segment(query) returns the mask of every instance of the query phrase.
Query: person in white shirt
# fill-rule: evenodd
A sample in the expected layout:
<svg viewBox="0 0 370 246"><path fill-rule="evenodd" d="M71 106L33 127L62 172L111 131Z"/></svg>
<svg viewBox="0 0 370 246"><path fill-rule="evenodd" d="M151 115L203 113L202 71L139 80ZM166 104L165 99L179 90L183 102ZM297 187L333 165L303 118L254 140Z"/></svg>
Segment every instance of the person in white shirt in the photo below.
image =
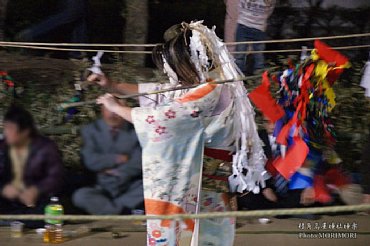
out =
<svg viewBox="0 0 370 246"><path fill-rule="evenodd" d="M266 40L266 32L267 22L269 17L272 13L276 4L276 0L241 0L239 7L239 13L237 29L236 34L236 42L253 41L259 41ZM254 53L254 59L253 70L255 71L264 68L264 57L262 53ZM242 72L246 73L246 54L236 54L235 56L236 62L238 66L242 71ZM245 52L248 48L248 44L240 44L236 46L236 52ZM253 44L253 51L261 51L265 49L265 44Z"/></svg>
<svg viewBox="0 0 370 246"><path fill-rule="evenodd" d="M237 23L239 8L239 4L240 0L224 0L226 7L225 21L224 36L224 40L226 43L231 42L235 42L235 36ZM231 52L235 50L235 46L228 46L228 50Z"/></svg>

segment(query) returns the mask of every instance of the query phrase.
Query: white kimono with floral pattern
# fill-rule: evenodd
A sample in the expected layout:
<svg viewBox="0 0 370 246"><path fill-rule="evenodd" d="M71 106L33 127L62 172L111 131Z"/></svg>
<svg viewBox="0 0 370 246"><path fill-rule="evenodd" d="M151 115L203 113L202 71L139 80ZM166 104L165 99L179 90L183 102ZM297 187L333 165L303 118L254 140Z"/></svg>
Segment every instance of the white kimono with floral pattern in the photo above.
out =
<svg viewBox="0 0 370 246"><path fill-rule="evenodd" d="M201 191L201 185L203 154L204 147L208 147L233 151L233 101L227 85L216 85L204 84L189 91L180 91L152 96L140 99L141 107L133 109L132 117L138 137L143 149L143 170L145 205L146 215L163 215L183 213L192 213L230 210L229 198L227 194L205 191ZM216 219L175 221L157 220L147 220L147 245L153 246L196 245L232 246L234 241L235 223L234 218ZM167 85L151 84L141 84L138 91L143 92L162 89ZM170 102L169 98L175 99Z"/></svg>

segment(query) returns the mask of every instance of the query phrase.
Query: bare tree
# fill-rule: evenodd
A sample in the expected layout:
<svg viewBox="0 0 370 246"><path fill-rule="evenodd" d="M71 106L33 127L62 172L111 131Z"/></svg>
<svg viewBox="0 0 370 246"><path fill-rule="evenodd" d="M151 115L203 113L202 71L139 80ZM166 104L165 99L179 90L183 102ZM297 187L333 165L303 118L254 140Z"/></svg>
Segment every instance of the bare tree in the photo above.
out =
<svg viewBox="0 0 370 246"><path fill-rule="evenodd" d="M130 0L125 2L126 8L123 14L126 22L124 33L124 42L127 43L138 44L142 44L146 43L147 39L148 23L148 0ZM132 54L124 57L129 62L135 65L145 65L145 55ZM140 51L145 49L141 47L134 48L129 48Z"/></svg>

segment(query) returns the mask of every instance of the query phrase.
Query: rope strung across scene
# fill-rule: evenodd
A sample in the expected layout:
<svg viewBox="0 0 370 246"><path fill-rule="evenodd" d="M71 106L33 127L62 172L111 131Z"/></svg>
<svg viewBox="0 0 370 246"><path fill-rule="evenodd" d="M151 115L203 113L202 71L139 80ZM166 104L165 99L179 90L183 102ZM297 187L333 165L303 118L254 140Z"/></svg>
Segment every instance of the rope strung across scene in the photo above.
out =
<svg viewBox="0 0 370 246"><path fill-rule="evenodd" d="M174 91L181 90L186 90L198 87L199 85L200 84L195 84L197 85L184 86L166 89L149 92L126 95L116 95L115 97L119 99L124 99L133 98L158 94ZM208 82L208 84L220 84L231 83L261 78L261 75L253 75L255 76L250 76L244 77L225 80L221 80ZM59 109L66 109L72 107L77 107L96 103L96 100L89 100L87 101L71 103L63 103L59 105Z"/></svg>
<svg viewBox="0 0 370 246"><path fill-rule="evenodd" d="M112 53L135 54L152 54L152 52L150 51L143 51L133 50L127 51L117 50L109 50L87 49L81 49L67 48L49 47L35 46L21 45L1 44L1 41L0 43L0 47L1 47L23 48L28 49L47 50L58 51L68 51L73 52L71 51L80 52L97 52L101 51L107 53ZM301 49L288 49L284 50L269 50L255 51L251 50L243 51L239 51L229 52L232 54L252 54L263 53L261 54L268 53L287 53L300 52L303 50ZM370 43L369 45L360 45L348 46L332 47L333 49L340 50L344 50L366 48L370 47ZM307 49L309 51L313 49Z"/></svg>
<svg viewBox="0 0 370 246"><path fill-rule="evenodd" d="M37 46L19 45L1 44L0 42L0 47L22 48L29 49L45 50L58 51L67 51L86 52L97 52L101 51L105 53L117 53L136 54L150 54L153 52L149 51L131 51L111 50L107 50L87 49L81 49L67 48L47 47Z"/></svg>
<svg viewBox="0 0 370 246"><path fill-rule="evenodd" d="M24 42L12 42L0 41L0 46L7 45L35 46L64 46L87 47L143 47L153 47L159 44L99 44L95 43L91 44L83 43L46 43ZM313 41L317 39L323 40L338 39L353 38L362 37L366 37L370 36L370 33L365 33L361 34L352 34L346 35L326 36L321 37L303 38L285 39L271 40L255 41L235 42L229 42L225 44L227 45L249 44L272 43L285 43L298 42Z"/></svg>
<svg viewBox="0 0 370 246"><path fill-rule="evenodd" d="M288 49L286 50L272 50L254 51L244 51L236 52L238 51L231 52L229 53L236 54L248 54L267 53L289 53L298 52L302 52L302 49ZM358 45L348 46L330 47L336 50L346 50L355 49L366 48L370 47L370 43L369 45ZM306 50L308 51L312 51L313 49L311 48L309 49Z"/></svg>
<svg viewBox="0 0 370 246"><path fill-rule="evenodd" d="M326 207L306 208L285 209L267 210L245 211L217 212L194 214L184 214L162 215L155 216L139 215L70 215L56 216L34 215L0 215L0 220L37 220L54 219L72 221L82 220L87 221L123 221L146 220L151 219L172 220L201 219L235 217L268 217L286 215L318 214L323 214L328 213L369 211L370 209L370 204L363 204L361 205L339 206Z"/></svg>

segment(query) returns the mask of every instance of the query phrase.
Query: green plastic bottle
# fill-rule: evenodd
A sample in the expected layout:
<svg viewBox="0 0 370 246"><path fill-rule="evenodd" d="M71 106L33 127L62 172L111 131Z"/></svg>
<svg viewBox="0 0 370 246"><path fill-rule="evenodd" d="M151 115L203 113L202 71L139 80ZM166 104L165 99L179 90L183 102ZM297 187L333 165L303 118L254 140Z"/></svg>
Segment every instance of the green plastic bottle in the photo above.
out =
<svg viewBox="0 0 370 246"><path fill-rule="evenodd" d="M62 243L63 241L63 221L61 220L52 219L49 219L45 220L45 225L46 231L44 237L44 242L47 243ZM44 213L47 216L59 216L64 214L64 209L62 205L60 204L59 199L58 197L51 197L50 202L45 208Z"/></svg>

